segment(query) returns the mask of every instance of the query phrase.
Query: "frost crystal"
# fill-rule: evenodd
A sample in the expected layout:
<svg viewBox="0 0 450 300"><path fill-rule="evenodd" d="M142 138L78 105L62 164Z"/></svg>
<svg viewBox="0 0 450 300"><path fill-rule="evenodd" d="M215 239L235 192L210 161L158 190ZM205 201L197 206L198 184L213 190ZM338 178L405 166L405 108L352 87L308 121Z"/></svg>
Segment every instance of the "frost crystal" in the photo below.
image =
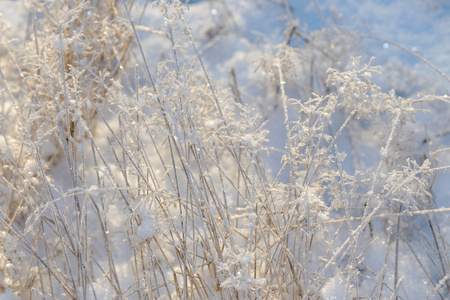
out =
<svg viewBox="0 0 450 300"><path fill-rule="evenodd" d="M380 153L381 159L385 159L387 158L389 153L388 152L386 148L381 148Z"/></svg>
<svg viewBox="0 0 450 300"><path fill-rule="evenodd" d="M59 50L63 50L67 47L67 43L65 39L61 38L58 38L54 40L53 45L53 46Z"/></svg>

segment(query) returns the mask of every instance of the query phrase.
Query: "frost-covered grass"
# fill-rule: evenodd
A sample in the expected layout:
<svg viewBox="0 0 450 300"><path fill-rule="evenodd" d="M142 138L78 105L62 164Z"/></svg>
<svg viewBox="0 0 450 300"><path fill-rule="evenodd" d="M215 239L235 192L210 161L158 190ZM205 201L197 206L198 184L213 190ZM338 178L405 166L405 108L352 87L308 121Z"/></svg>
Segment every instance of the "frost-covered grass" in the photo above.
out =
<svg viewBox="0 0 450 300"><path fill-rule="evenodd" d="M29 1L29 22L25 32L15 32L0 18L0 100L0 299L405 299L447 299L450 293L449 205L433 191L435 181L449 174L448 124L424 126L424 121L449 110L450 96L426 93L401 97L395 90L387 91L372 83L387 76L369 59L357 55L367 36L333 23L318 31L308 31L294 18L288 1L204 1L189 7L178 1ZM284 33L272 31L254 33L252 27L265 12L282 13Z"/></svg>

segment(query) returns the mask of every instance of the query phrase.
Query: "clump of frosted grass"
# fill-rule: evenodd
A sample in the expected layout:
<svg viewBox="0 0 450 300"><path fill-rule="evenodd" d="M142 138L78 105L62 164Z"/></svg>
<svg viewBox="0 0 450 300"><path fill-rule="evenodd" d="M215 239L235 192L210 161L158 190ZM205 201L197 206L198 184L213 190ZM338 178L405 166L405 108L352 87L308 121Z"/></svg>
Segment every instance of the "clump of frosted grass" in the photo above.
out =
<svg viewBox="0 0 450 300"><path fill-rule="evenodd" d="M448 295L448 246L436 215L446 209L435 209L432 187L437 171L447 168L435 156L447 149L419 154L414 140L416 107L440 100L447 104L449 97L430 95L405 99L372 83L372 78L381 75L379 68L354 55L352 45L359 43L358 37L335 26L319 31L303 32L292 19L287 24L287 43L270 46L253 65L256 76L251 78L274 103L273 110L281 112L282 118L271 121L269 109L256 109L266 104L240 88L233 69L230 87L213 80L202 57L196 34L189 26L184 5L178 1L152 2L152 12L165 20L156 29L139 24L137 2L33 1L31 14L33 34L21 42L3 41L6 51L2 53L2 92L0 154L0 219L0 293L24 298L75 299L304 299L383 298L409 295L405 285L409 265L413 264L430 285L425 290L442 299ZM140 35L145 32L162 38L164 53L158 63L148 60ZM233 30L230 15L206 32L208 47ZM279 122L277 134L285 138L285 144L275 144L269 137L270 122ZM275 169L264 159L275 152L284 154ZM384 255L369 255L374 249ZM407 253L408 261L402 260L401 253ZM181 44L187 40L191 49Z"/></svg>

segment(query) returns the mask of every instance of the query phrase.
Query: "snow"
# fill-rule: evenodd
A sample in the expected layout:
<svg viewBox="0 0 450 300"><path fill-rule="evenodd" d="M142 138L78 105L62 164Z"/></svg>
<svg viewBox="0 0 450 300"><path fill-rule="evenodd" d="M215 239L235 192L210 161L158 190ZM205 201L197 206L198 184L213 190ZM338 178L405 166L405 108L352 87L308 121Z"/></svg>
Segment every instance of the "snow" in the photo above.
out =
<svg viewBox="0 0 450 300"><path fill-rule="evenodd" d="M157 226L154 219L150 217L149 217L145 219L144 219L141 224L138 228L137 231L137 237L144 241L149 240L155 236L157 232Z"/></svg>
<svg viewBox="0 0 450 300"><path fill-rule="evenodd" d="M330 300L337 300L342 299L342 300L346 299L345 282L345 280L339 275L336 276L331 278L328 282L323 289L321 293L323 299Z"/></svg>

